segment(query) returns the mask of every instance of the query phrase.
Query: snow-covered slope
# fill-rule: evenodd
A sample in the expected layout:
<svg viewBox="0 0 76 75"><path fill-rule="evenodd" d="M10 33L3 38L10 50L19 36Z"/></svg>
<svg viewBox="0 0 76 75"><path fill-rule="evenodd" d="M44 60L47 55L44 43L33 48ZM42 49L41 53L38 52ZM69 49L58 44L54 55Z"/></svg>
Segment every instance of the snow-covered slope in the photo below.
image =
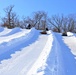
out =
<svg viewBox="0 0 76 75"><path fill-rule="evenodd" d="M71 36L66 37L62 37L64 38L64 41L71 50L71 51L75 56L76 54L76 34L74 34L70 32L69 32L68 36L69 35ZM70 35L70 34L71 34L72 35Z"/></svg>
<svg viewBox="0 0 76 75"><path fill-rule="evenodd" d="M22 30L19 28L15 28L11 30L7 29L6 29L1 33L4 34L0 36L0 43L4 42L8 42L12 40L13 39L18 38L22 36L23 36L29 32L30 32L30 30L26 31L28 30ZM10 32L5 34L5 32L6 32L8 31Z"/></svg>
<svg viewBox="0 0 76 75"><path fill-rule="evenodd" d="M31 30L26 29L14 28L15 29L0 28L0 75L76 75L76 61L75 57L76 53L76 36L73 34L69 32L68 31L68 36L64 37L60 35L62 34L51 32L53 31L49 31L48 34L44 35L45 34L40 34L40 31L35 29L36 28L29 29Z"/></svg>
<svg viewBox="0 0 76 75"><path fill-rule="evenodd" d="M39 60L42 60L42 59L40 59L40 57L42 58L43 56L47 58L46 53L48 56L48 54L50 50L51 46L48 46L47 46L49 42L49 45L53 44L52 43L52 40L54 39L50 39L52 36L50 32L50 35L41 35L39 31L33 28L30 30L26 30L24 31L28 34L26 35L24 32L25 35L23 36L18 37L16 34L20 33L20 34L22 33L23 35L23 32L22 31L12 34L11 32L8 33L11 33L9 36L0 37L1 38L0 41L1 39L2 41L0 47L0 51L1 49L0 54L0 62L1 60L0 69L0 74L2 75L6 75L4 74L8 75L12 74L13 75L23 75L27 74L28 75L27 73L29 73L29 71L33 70L29 68L31 68L32 66L32 69L35 63L36 61L36 63L40 63ZM36 69L35 74L37 70L37 69L41 67L42 65L43 67L43 64L41 65L37 67L36 68ZM4 43L5 40L3 40L2 39L4 39L2 38L6 38L6 40L8 39L9 40ZM44 57L43 60L44 60L45 59L45 61L40 62L43 63L41 62L45 63L46 60ZM15 35L14 37L12 36ZM11 37L12 39L9 38ZM48 48L48 52L47 50Z"/></svg>
<svg viewBox="0 0 76 75"><path fill-rule="evenodd" d="M13 30L11 29L3 28L3 30L4 31L0 32L0 36L6 35L7 34Z"/></svg>

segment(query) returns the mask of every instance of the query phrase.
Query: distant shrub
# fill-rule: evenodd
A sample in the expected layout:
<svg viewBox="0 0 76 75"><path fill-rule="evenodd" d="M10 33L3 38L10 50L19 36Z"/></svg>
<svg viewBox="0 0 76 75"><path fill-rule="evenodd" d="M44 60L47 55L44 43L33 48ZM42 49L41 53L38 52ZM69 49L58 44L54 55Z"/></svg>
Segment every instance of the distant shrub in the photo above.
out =
<svg viewBox="0 0 76 75"><path fill-rule="evenodd" d="M11 29L15 27L14 25L9 25L6 23L5 23L0 26L4 27L8 27L6 28Z"/></svg>

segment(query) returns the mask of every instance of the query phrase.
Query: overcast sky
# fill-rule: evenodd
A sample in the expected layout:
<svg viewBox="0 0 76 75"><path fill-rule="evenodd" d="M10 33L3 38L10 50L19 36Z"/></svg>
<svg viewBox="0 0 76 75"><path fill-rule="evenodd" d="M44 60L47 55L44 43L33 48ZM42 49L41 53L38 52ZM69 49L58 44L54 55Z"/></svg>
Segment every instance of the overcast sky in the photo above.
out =
<svg viewBox="0 0 76 75"><path fill-rule="evenodd" d="M10 5L14 5L14 7L13 11L14 11L20 16L24 16L22 15L29 16L34 12L39 11L43 11L47 12L49 16L56 14L62 14L66 15L69 14L75 14L76 12L76 0L0 0L0 16L6 15L5 14L3 10L5 8Z"/></svg>

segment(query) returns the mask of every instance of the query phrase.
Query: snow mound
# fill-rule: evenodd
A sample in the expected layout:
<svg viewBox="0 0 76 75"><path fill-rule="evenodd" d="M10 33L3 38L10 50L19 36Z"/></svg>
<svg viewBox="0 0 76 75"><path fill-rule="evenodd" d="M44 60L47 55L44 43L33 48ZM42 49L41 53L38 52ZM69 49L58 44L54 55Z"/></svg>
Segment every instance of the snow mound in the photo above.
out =
<svg viewBox="0 0 76 75"><path fill-rule="evenodd" d="M5 37L0 37L0 41L1 39L0 44L0 60L1 60L5 59L10 58L10 54L15 53L15 51L20 51L21 49L22 48L27 46L35 41L38 36L39 31L38 33L37 30L33 28L34 29L28 30L27 30L13 34L13 35ZM36 36L36 34L37 34L37 35ZM1 56L2 56L2 57L1 58Z"/></svg>
<svg viewBox="0 0 76 75"><path fill-rule="evenodd" d="M22 29L18 28L13 28L15 29L10 29L10 32L7 34L1 36L0 39L0 44L6 42L8 42L17 38L17 39L23 36L26 36L31 30ZM5 29L5 31L6 31L6 30ZM13 31L14 31L14 32L13 33Z"/></svg>
<svg viewBox="0 0 76 75"><path fill-rule="evenodd" d="M7 36L17 33L21 31L21 28L17 27L15 28L13 28L11 32L5 35L6 36Z"/></svg>
<svg viewBox="0 0 76 75"><path fill-rule="evenodd" d="M68 37L69 36L73 36L73 33L71 32L67 32Z"/></svg>
<svg viewBox="0 0 76 75"><path fill-rule="evenodd" d="M4 29L1 33L0 31L0 36L3 36L11 32L12 30L13 29L4 28Z"/></svg>
<svg viewBox="0 0 76 75"><path fill-rule="evenodd" d="M47 34L51 34L51 33L50 29L48 32L47 30Z"/></svg>

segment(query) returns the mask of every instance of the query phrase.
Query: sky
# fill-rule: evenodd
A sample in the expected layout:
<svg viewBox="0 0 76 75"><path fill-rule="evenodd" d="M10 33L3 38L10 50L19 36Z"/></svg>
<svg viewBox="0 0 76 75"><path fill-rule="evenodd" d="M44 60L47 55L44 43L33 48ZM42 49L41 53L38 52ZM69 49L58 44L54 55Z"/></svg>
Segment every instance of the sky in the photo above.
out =
<svg viewBox="0 0 76 75"><path fill-rule="evenodd" d="M3 9L7 7L7 6L14 5L13 11L15 11L20 17L25 16L30 16L34 13L32 12L43 11L47 12L47 13L49 16L57 14L62 14L66 15L71 14L75 14L76 13L76 9L75 4L76 6L76 0L0 0L0 16L4 16L5 14L5 13Z"/></svg>

